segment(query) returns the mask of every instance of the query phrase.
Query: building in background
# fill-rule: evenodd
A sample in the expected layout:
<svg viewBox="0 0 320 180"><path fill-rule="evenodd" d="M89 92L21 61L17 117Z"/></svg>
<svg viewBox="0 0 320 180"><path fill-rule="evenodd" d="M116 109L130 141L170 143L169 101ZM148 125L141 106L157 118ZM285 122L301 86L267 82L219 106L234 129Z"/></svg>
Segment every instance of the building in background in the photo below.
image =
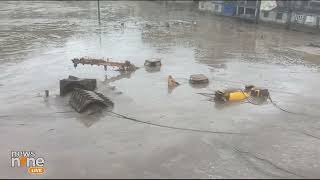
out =
<svg viewBox="0 0 320 180"><path fill-rule="evenodd" d="M199 1L199 10L204 11L211 12L215 14L232 17L237 17L242 19L251 20L255 22L257 22L259 14L260 8L260 1L262 0L213 0L209 1Z"/></svg>
<svg viewBox="0 0 320 180"><path fill-rule="evenodd" d="M318 0L289 0L273 0L272 3L276 6L271 9L267 9L263 2L260 10L261 12L260 21L286 25L289 28L296 28L307 27L319 29L320 11L320 1Z"/></svg>
<svg viewBox="0 0 320 180"><path fill-rule="evenodd" d="M224 1L222 0L216 0L214 1L199 1L199 10L204 11L211 12L218 15L221 15L223 11L223 7Z"/></svg>
<svg viewBox="0 0 320 180"><path fill-rule="evenodd" d="M277 4L277 1L275 0L270 0L266 1L262 1L261 4L260 9L260 13L259 20L262 22L266 22L279 24L283 24L283 25L287 24L288 19L289 15L289 9L288 9L286 4L285 1L281 2Z"/></svg>
<svg viewBox="0 0 320 180"><path fill-rule="evenodd" d="M320 0L212 0L210 1L199 1L198 7L200 11L212 12L213 14L225 16L234 17L247 20L258 23L259 22L278 24L291 28L297 29L306 27L320 30Z"/></svg>
<svg viewBox="0 0 320 180"><path fill-rule="evenodd" d="M236 16L237 5L236 1L232 0L225 0L223 3L223 7L222 14L225 16Z"/></svg>
<svg viewBox="0 0 320 180"><path fill-rule="evenodd" d="M310 0L308 1L293 1L291 5L292 12L290 25L295 28L296 27L306 26L309 27L314 28L318 28L319 30L320 10L320 1L318 0Z"/></svg>
<svg viewBox="0 0 320 180"><path fill-rule="evenodd" d="M259 19L259 15L260 11L261 0L237 0L236 3L236 16L242 19L244 19L252 21L257 23Z"/></svg>

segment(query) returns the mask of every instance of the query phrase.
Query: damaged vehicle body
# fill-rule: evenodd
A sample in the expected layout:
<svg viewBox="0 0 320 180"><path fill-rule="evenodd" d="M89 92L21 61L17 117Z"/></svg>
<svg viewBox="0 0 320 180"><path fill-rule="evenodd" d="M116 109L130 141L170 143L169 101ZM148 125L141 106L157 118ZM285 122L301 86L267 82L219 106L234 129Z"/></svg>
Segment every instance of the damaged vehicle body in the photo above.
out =
<svg viewBox="0 0 320 180"><path fill-rule="evenodd" d="M97 108L99 111L99 108L112 107L114 106L113 102L102 94L97 92L76 88L72 93L69 103L77 112L81 113L85 111L89 108Z"/></svg>
<svg viewBox="0 0 320 180"><path fill-rule="evenodd" d="M113 102L102 94L94 91L95 90L97 86L96 79L82 79L74 76L70 76L66 79L64 79L60 80L60 95L63 96L68 95L66 94L71 93L71 96L69 102L69 103L73 109L74 108L77 112L81 113L89 109L94 109L99 110L106 107L113 107Z"/></svg>

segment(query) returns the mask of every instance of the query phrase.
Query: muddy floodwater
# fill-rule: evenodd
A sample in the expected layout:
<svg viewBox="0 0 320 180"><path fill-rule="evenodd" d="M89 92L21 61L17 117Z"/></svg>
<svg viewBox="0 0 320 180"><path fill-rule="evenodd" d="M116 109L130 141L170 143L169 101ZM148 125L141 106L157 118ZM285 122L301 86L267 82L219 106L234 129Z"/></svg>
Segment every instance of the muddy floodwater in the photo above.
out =
<svg viewBox="0 0 320 180"><path fill-rule="evenodd" d="M45 2L29 1L0 1L0 178L205 178L320 178L320 172L320 56L311 55L293 49L313 43L320 43L320 35L240 22L234 19L199 13L191 4L138 1L101 1L101 26L99 26L96 1L49 1ZM176 130L139 123L111 116L108 112L92 115L79 114L70 107L67 97L59 97L59 80L70 75L86 78L95 78L98 82L97 91L102 92L115 103L113 111L148 122L178 127L223 132L214 134ZM248 83L269 89L273 101L286 110L298 113L298 115L282 111L268 102L262 105L243 103L220 107L197 93L212 93L216 90L228 88L244 88ZM128 60L140 68L133 73L121 74L111 69L105 71L103 67L79 65L75 70L70 59L83 56L112 58L121 61ZM44 157L46 172L42 175L29 175L25 167L11 167L11 151L34 151L37 157ZM210 80L209 86L199 87L192 86L187 82L191 74L205 74ZM149 58L161 58L163 64L160 70L152 70L144 68L144 61ZM168 92L167 78L171 74L181 85ZM45 90L49 90L50 96L46 100L43 96Z"/></svg>

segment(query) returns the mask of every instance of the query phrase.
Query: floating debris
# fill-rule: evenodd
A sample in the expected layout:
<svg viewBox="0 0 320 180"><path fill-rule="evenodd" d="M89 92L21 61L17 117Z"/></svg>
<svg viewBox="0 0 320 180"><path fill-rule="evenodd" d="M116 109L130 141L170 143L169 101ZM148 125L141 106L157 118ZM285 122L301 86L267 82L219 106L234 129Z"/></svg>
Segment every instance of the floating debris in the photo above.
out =
<svg viewBox="0 0 320 180"><path fill-rule="evenodd" d="M103 95L103 94L78 88L74 90L72 94L69 102L72 107L78 112L80 113L85 111L89 108L95 108L113 107L113 102Z"/></svg>
<svg viewBox="0 0 320 180"><path fill-rule="evenodd" d="M125 61L124 63L110 61L110 60L108 57L107 60L83 57L81 58L76 58L72 59L75 69L76 68L78 64L83 64L81 65L88 64L93 65L104 66L104 68L106 71L108 66L114 67L117 67L119 71L134 71L138 68L129 61Z"/></svg>
<svg viewBox="0 0 320 180"><path fill-rule="evenodd" d="M149 59L145 60L144 66L145 66L146 71L152 73L152 72L156 72L160 71L162 63L161 65L161 59L159 58L151 58L153 59Z"/></svg>
<svg viewBox="0 0 320 180"><path fill-rule="evenodd" d="M175 87L179 85L181 85L177 82L176 82L174 78L170 75L168 77L168 87L171 88Z"/></svg>
<svg viewBox="0 0 320 180"><path fill-rule="evenodd" d="M145 60L145 61L144 65L150 67L155 67L163 65L161 63L161 59L159 58L153 58L151 59Z"/></svg>
<svg viewBox="0 0 320 180"><path fill-rule="evenodd" d="M232 89L220 91L221 90L216 91L214 95L214 101L217 102L238 102L246 100L249 98L251 99L249 100L259 100L259 102L261 102L267 100L269 97L269 93L268 89L264 89L256 88L256 87L252 85L247 85L244 90L238 89Z"/></svg>
<svg viewBox="0 0 320 180"><path fill-rule="evenodd" d="M253 87L250 92L250 95L251 97L262 98L266 99L269 98L270 94L268 90L269 89L258 89L254 87Z"/></svg>
<svg viewBox="0 0 320 180"><path fill-rule="evenodd" d="M191 75L190 78L189 82L192 84L205 84L209 83L209 81L207 77L205 75L201 74L193 74L195 75Z"/></svg>
<svg viewBox="0 0 320 180"><path fill-rule="evenodd" d="M248 93L241 90L227 90L221 91L219 90L215 92L214 97L214 101L217 102L233 102L246 100L250 95Z"/></svg>
<svg viewBox="0 0 320 180"><path fill-rule="evenodd" d="M168 77L168 92L169 94L173 92L172 91L174 90L174 88L180 85L180 83L176 82L176 81L170 74Z"/></svg>
<svg viewBox="0 0 320 180"><path fill-rule="evenodd" d="M78 88L88 90L94 90L97 86L97 84L96 79L81 79L77 77L73 76L70 76L66 79L64 79L60 80L60 95L62 96L72 91L76 88Z"/></svg>

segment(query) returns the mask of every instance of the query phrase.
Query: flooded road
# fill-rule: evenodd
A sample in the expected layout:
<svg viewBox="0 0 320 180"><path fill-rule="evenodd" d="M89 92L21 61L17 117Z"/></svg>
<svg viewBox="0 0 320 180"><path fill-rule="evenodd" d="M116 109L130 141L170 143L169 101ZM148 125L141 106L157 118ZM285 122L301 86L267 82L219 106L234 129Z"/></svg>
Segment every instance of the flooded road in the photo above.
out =
<svg viewBox="0 0 320 180"><path fill-rule="evenodd" d="M39 2L35 1L9 2L0 1L0 148L0 178L200 178L319 178L320 156L320 97L317 92L320 87L320 58L314 58L310 61L307 55L291 49L295 47L320 42L319 34L310 34L239 22L233 19L201 14L191 6L179 3L108 1L101 1L101 27L97 18L97 3L93 1ZM97 115L89 116L75 113L68 103L68 98L59 97L59 81L69 75L87 78L96 78L98 82L98 91L107 95L115 104L113 111L145 121L171 126L223 132L231 132L240 134L214 134L183 131L151 126L109 116L107 112ZM268 88L274 101L280 106L291 111L308 115L297 115L284 112L275 107L270 103L258 106L247 103L219 108L198 93L228 88L243 88L247 83ZM115 71L106 71L101 67L79 65L75 70L70 59L83 56L108 57L117 60L128 60L141 68L131 74L120 74ZM32 150L45 159L46 174L39 176L30 176L25 168L10 168L10 151ZM207 87L199 88L188 85L189 75L199 73L205 74L209 79L210 83ZM163 65L160 71L151 72L143 67L144 60L153 57L162 58ZM181 85L168 93L167 78L171 74ZM50 98L45 101L43 95L45 90L50 90Z"/></svg>

